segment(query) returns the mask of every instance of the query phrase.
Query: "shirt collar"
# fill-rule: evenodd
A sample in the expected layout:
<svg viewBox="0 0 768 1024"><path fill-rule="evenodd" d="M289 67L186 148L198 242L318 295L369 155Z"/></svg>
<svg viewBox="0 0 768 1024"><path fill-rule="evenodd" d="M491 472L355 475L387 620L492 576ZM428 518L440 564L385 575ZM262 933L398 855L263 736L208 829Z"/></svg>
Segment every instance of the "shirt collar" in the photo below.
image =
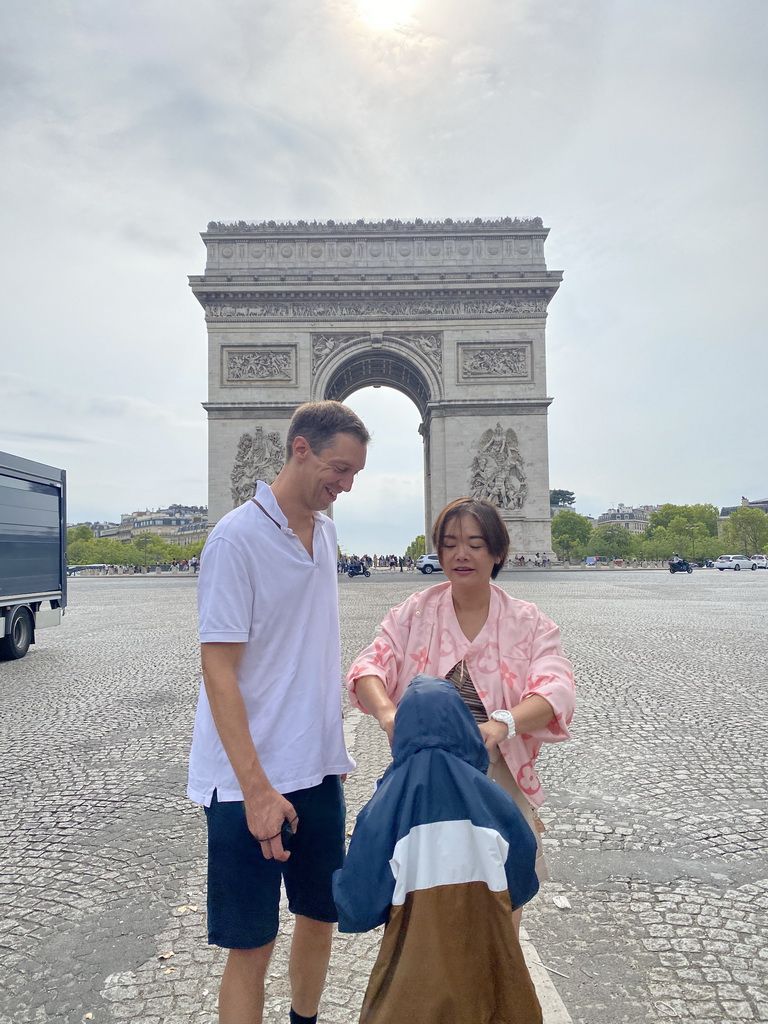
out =
<svg viewBox="0 0 768 1024"><path fill-rule="evenodd" d="M279 524L284 529L289 530L287 518L280 507L270 486L260 479L257 483L254 497L264 508ZM322 524L324 520L323 514L315 511L313 513L313 518L316 524Z"/></svg>

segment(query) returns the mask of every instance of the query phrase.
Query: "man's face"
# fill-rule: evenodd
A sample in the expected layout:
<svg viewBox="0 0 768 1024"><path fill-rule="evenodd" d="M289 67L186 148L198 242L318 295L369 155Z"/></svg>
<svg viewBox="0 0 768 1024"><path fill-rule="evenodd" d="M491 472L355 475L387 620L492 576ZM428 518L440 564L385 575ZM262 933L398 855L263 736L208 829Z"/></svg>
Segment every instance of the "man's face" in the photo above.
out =
<svg viewBox="0 0 768 1024"><path fill-rule="evenodd" d="M316 454L307 447L303 464L306 472L308 506L314 510L320 511L329 507L340 493L350 491L357 473L364 468L366 462L367 448L351 434L339 432L335 435L331 444Z"/></svg>

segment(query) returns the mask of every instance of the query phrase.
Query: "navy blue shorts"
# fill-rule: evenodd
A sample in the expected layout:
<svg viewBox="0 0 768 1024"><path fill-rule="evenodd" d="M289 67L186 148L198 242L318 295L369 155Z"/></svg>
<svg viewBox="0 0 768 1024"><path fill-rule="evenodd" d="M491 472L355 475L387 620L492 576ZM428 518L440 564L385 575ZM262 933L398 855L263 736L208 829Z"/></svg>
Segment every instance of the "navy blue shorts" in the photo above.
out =
<svg viewBox="0 0 768 1024"><path fill-rule="evenodd" d="M257 948L273 941L278 933L281 879L284 879L289 908L292 913L325 922L336 922L338 918L332 894L332 874L344 863L345 805L341 781L338 776L326 776L319 785L283 795L294 805L299 818L297 830L289 842L290 858L285 862L264 858L260 845L248 829L243 801L219 802L215 791L210 807L205 809L208 828L208 943L231 949Z"/></svg>

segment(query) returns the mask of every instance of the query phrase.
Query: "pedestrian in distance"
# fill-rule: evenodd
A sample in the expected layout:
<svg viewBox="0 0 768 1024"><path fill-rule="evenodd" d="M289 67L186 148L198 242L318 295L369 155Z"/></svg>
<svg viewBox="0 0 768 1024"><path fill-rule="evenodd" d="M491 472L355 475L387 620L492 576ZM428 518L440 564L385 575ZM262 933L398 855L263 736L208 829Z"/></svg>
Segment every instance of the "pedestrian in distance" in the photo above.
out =
<svg viewBox="0 0 768 1024"><path fill-rule="evenodd" d="M289 909L296 917L289 965L292 1024L315 1024L326 976L336 912L331 889L332 873L343 863L345 810L341 782L354 765L344 744L339 690L340 648L336 569L338 548L334 523L321 512L352 487L356 474L364 468L370 436L361 420L347 406L332 401L306 404L297 409L288 427L285 464L271 486L259 480L254 497L227 514L215 525L202 554L198 586L199 628L203 676L190 755L188 796L205 807L208 833L208 942L229 950L219 993L219 1024L262 1024L265 978L278 929L281 884L285 885Z"/></svg>

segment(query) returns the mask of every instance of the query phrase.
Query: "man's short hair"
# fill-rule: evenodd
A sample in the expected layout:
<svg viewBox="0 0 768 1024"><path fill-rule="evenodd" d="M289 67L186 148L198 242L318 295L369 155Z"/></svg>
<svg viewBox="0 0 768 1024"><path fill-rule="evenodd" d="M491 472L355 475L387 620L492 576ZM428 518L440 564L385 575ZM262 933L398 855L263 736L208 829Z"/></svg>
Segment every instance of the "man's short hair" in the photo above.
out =
<svg viewBox="0 0 768 1024"><path fill-rule="evenodd" d="M370 443L370 435L362 421L353 410L338 401L328 400L326 401L304 403L296 409L289 425L286 443L286 461L291 460L293 443L297 436L304 437L315 454L330 446L336 434L341 433L352 434L364 447Z"/></svg>
<svg viewBox="0 0 768 1024"><path fill-rule="evenodd" d="M488 549L496 563L491 573L491 578L495 579L501 569L504 565L508 556L510 540L508 531L497 509L488 500L469 497L463 497L455 500L447 505L438 515L432 530L432 540L437 553L441 554L444 543L444 538L448 525L453 521L466 515L471 515L476 521Z"/></svg>

